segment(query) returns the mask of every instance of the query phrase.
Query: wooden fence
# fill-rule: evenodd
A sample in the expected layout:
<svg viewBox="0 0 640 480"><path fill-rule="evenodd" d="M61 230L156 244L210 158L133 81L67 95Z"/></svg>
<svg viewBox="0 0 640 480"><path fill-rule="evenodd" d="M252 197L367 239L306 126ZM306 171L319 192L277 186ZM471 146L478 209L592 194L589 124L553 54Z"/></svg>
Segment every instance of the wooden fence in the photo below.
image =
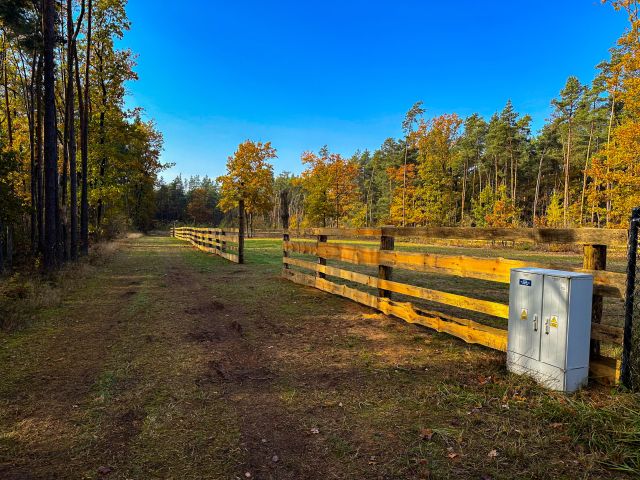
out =
<svg viewBox="0 0 640 480"><path fill-rule="evenodd" d="M502 351L507 350L507 333L508 305L393 281L392 276L393 269L398 269L455 276L508 284L511 268L538 267L587 272L594 276L594 287L590 375L601 383L612 384L618 381L620 365L617 354L603 355L600 346L601 342L616 345L611 351L617 351L623 342L623 328L601 324L603 313L603 297L624 298L626 275L606 270L607 246L625 246L627 239L627 230L575 229L425 228L405 228L385 227L361 229L313 229L285 232L283 236L283 276L294 282L345 297L411 323L416 323L453 335L466 341ZM502 258L485 258L470 256L398 251L394 248L397 237L447 238L501 241L531 241L539 243L583 244L584 248L583 268ZM412 303L391 300L393 293L496 317L503 320L505 328L498 328L475 321L417 307ZM379 268L376 276L327 265L327 260ZM360 240L375 238L379 240L379 247L327 242L330 236ZM377 289L377 295L343 284L330 281L326 277L333 277ZM293 253L314 256L316 261L290 257ZM290 239L294 235L303 236L308 239ZM314 272L305 273L290 267Z"/></svg>
<svg viewBox="0 0 640 480"><path fill-rule="evenodd" d="M173 237L191 242L197 248L203 251L215 254L236 263L244 263L244 237L238 229L206 228L182 227L172 227L171 233Z"/></svg>

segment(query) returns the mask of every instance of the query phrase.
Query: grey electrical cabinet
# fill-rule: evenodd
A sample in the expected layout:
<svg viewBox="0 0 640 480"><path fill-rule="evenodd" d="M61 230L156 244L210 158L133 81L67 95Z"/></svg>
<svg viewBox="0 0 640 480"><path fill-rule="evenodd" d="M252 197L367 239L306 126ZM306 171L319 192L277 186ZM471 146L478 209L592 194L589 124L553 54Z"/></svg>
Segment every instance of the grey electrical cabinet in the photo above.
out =
<svg viewBox="0 0 640 480"><path fill-rule="evenodd" d="M534 377L538 382L553 390L572 392L587 384L588 379L593 283L593 277L589 274L534 268L511 269L509 307L507 365L509 371Z"/></svg>

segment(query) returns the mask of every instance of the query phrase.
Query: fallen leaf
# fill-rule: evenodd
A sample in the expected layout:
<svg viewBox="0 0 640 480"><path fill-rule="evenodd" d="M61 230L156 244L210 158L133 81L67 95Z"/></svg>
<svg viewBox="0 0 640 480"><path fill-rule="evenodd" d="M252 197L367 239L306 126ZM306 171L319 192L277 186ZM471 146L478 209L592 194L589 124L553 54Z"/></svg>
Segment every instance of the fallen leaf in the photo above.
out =
<svg viewBox="0 0 640 480"><path fill-rule="evenodd" d="M556 429L561 427L565 424L559 422L555 422L550 424L550 427Z"/></svg>
<svg viewBox="0 0 640 480"><path fill-rule="evenodd" d="M491 458L494 458L498 456L498 454L497 450L494 449L490 451L487 456Z"/></svg>
<svg viewBox="0 0 640 480"><path fill-rule="evenodd" d="M432 438L434 434L433 430L429 428L423 428L422 430L421 428L420 434L423 440L425 440L430 441Z"/></svg>
<svg viewBox="0 0 640 480"><path fill-rule="evenodd" d="M451 459L453 459L459 456L459 454L454 452L451 452L447 454L447 457Z"/></svg>

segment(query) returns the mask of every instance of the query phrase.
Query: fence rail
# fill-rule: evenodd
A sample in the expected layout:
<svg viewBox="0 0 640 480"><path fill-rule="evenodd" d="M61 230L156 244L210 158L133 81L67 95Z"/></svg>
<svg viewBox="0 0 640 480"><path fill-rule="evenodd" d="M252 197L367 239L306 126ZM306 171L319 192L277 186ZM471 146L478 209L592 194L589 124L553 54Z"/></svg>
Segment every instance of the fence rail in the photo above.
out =
<svg viewBox="0 0 640 480"><path fill-rule="evenodd" d="M184 227L172 227L172 236L179 239L188 241L197 248L203 251L215 254L235 263L243 263L243 247L244 243L238 229L206 228Z"/></svg>
<svg viewBox="0 0 640 480"><path fill-rule="evenodd" d="M488 228L466 227L379 227L375 228L313 228L294 230L287 232L292 236L301 237L305 236L316 237L322 235L330 237L377 237L385 236L398 238L403 237L419 237L425 239L447 239L528 242L546 244L554 243L563 244L578 244L599 245L623 247L627 245L628 232L624 229L581 228L577 229L542 228Z"/></svg>
<svg viewBox="0 0 640 480"><path fill-rule="evenodd" d="M602 356L600 346L601 342L615 345L618 351L624 340L624 329L601 324L603 297L625 299L626 275L605 270L607 245L621 245L628 238L625 230L567 229L398 228L393 227L368 229L313 229L285 232L283 236L283 276L294 282L345 297L411 323L416 323L453 335L466 341L502 351L507 349L507 329L493 327L479 322L419 307L410 302L392 301L393 293L508 320L508 305L495 301L489 301L394 281L391 276L394 269L453 276L509 284L511 268L530 266L586 272L594 276L594 305L592 316L591 376L602 383L612 384L619 380L620 362L616 355ZM411 237L478 239L505 241L524 240L549 243L572 243L585 245L583 268L569 268L563 265L508 259L398 251L394 248L396 236ZM360 240L378 236L380 242L379 248L351 244L327 243L330 236ZM327 260L361 266L378 267L378 277L327 264ZM328 276L363 286L377 289L377 295L340 283L328 280ZM316 257L316 261L293 257L291 253ZM290 238L296 236L315 236L315 241Z"/></svg>

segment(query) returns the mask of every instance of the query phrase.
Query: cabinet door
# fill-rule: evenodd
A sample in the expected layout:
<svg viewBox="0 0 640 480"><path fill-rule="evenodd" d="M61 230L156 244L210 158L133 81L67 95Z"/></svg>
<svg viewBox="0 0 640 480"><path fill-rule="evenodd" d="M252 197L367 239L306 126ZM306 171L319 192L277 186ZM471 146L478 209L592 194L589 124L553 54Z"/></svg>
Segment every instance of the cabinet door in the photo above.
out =
<svg viewBox="0 0 640 480"><path fill-rule="evenodd" d="M540 341L543 285L544 277L539 274L526 272L512 271L510 295L510 313L508 333L508 350L539 361L540 349Z"/></svg>
<svg viewBox="0 0 640 480"><path fill-rule="evenodd" d="M544 286L542 317L543 317L541 341L540 360L544 363L564 369L566 361L566 341L567 337L568 313L569 279L560 277L546 276Z"/></svg>

